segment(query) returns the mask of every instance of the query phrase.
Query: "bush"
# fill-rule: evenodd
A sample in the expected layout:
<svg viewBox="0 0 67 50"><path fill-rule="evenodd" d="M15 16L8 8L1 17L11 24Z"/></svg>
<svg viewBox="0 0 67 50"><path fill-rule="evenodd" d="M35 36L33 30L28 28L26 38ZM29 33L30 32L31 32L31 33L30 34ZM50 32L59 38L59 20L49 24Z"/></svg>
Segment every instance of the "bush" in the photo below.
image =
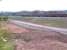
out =
<svg viewBox="0 0 67 50"><path fill-rule="evenodd" d="M6 16L0 16L0 21L7 21L8 19L8 17Z"/></svg>

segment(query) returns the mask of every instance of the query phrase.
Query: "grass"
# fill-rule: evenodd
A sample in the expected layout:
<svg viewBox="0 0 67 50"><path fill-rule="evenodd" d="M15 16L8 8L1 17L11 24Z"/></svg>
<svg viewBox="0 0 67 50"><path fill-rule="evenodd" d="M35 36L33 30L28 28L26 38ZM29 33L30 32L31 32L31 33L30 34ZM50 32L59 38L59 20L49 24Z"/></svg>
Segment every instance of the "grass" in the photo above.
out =
<svg viewBox="0 0 67 50"><path fill-rule="evenodd" d="M9 37L10 35L8 31L8 28L6 28L6 23L7 25L6 21L0 21L0 50L13 50L14 48L14 47L13 43L9 41L11 39Z"/></svg>
<svg viewBox="0 0 67 50"><path fill-rule="evenodd" d="M0 40L0 50L14 50L14 45L13 45L9 42L1 42Z"/></svg>
<svg viewBox="0 0 67 50"><path fill-rule="evenodd" d="M25 21L34 23L44 25L55 27L66 28L67 28L67 17L27 17L15 16L11 17L13 16L9 17L9 19L12 19Z"/></svg>
<svg viewBox="0 0 67 50"><path fill-rule="evenodd" d="M32 22L38 24L50 26L54 27L67 28L67 17L46 17L48 18L42 17L22 17L22 21ZM20 20L21 20L21 19L20 18Z"/></svg>
<svg viewBox="0 0 67 50"><path fill-rule="evenodd" d="M59 20L37 20L32 22L37 23L43 25L51 26L56 27L67 28L67 23L64 22L67 22L67 21Z"/></svg>

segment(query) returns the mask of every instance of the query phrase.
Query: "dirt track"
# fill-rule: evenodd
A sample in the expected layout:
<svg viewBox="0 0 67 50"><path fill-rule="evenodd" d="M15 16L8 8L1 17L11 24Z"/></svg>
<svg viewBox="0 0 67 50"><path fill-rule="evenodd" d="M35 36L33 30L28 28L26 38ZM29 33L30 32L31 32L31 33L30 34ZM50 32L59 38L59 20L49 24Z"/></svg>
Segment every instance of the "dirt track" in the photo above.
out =
<svg viewBox="0 0 67 50"><path fill-rule="evenodd" d="M16 39L16 46L15 50L67 50L67 35L64 35L58 32L54 32L50 31L49 32L45 31L31 30L30 28L29 30L24 28L20 28L14 25L8 24L8 27L10 31L15 33L17 34L13 34L13 37L11 38ZM19 33L20 33L20 34L19 35Z"/></svg>

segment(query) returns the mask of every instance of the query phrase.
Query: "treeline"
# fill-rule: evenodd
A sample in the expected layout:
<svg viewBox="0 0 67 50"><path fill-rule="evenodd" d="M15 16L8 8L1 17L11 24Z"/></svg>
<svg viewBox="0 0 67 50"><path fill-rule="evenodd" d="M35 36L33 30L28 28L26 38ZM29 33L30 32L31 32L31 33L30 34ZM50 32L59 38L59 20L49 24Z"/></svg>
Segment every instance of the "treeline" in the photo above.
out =
<svg viewBox="0 0 67 50"><path fill-rule="evenodd" d="M67 11L41 11L37 10L35 11L27 11L15 12L2 12L1 11L0 16L27 16L32 17L30 16L35 17L67 17Z"/></svg>

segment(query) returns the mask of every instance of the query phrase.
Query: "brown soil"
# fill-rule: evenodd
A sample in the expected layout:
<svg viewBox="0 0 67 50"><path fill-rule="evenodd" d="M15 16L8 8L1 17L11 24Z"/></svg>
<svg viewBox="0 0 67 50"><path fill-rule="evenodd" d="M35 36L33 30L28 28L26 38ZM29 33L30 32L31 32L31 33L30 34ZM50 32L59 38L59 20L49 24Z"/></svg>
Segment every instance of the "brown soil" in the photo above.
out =
<svg viewBox="0 0 67 50"><path fill-rule="evenodd" d="M8 24L7 27L10 32L15 33L20 33L24 32L28 32L30 31L24 28L18 27L13 24Z"/></svg>
<svg viewBox="0 0 67 50"><path fill-rule="evenodd" d="M12 34L12 39L15 39L16 41L16 45L15 50L67 50L67 35L62 34L58 32L50 31L42 31L34 30L30 30L22 28L17 28L19 27L12 25L10 25L8 26L10 31L14 32L14 34ZM17 29L17 30L16 31L16 29ZM19 34L20 33L22 34Z"/></svg>

